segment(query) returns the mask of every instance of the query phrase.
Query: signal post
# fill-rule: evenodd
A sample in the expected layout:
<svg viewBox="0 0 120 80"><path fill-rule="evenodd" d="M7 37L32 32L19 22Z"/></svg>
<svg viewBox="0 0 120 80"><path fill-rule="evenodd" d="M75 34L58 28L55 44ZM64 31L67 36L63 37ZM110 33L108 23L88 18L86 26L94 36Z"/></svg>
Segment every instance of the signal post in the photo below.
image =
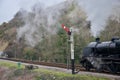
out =
<svg viewBox="0 0 120 80"><path fill-rule="evenodd" d="M73 30L74 29L70 28L71 35L70 36L70 41L71 53L71 64L72 74L75 74L75 69L74 62L75 64L74 55L74 41L73 34Z"/></svg>
<svg viewBox="0 0 120 80"><path fill-rule="evenodd" d="M69 28L68 28L62 24L62 28L67 32L70 37L70 41L69 39L70 43L71 53L71 64L72 74L75 74L75 67L74 62L75 64L74 55L74 43L73 32L73 28L71 27L69 31Z"/></svg>

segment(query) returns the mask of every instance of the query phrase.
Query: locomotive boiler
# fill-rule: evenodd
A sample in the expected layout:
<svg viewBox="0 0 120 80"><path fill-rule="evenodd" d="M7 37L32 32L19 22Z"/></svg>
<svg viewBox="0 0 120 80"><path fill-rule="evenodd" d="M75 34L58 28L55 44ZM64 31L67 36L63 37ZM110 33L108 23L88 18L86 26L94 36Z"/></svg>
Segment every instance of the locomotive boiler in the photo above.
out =
<svg viewBox="0 0 120 80"><path fill-rule="evenodd" d="M111 41L100 42L100 39L98 38L97 37L95 42L93 42L89 43L88 46L85 47L83 51L81 60L80 62L85 69L88 70L92 69L93 68L100 72L106 70L112 73L115 73L120 72L120 39L118 38L112 38Z"/></svg>

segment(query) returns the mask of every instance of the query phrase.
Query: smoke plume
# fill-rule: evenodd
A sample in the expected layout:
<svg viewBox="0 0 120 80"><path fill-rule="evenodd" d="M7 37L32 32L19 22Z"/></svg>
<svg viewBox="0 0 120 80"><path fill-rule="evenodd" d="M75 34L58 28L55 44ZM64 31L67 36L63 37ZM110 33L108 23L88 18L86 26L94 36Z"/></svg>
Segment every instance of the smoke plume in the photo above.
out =
<svg viewBox="0 0 120 80"><path fill-rule="evenodd" d="M106 23L107 19L112 15L113 11L113 9L114 9L120 5L120 0L77 0L81 8L82 6L83 10L87 13L87 20L90 21L91 21L91 34L92 32L93 36L97 37L95 36L99 36L100 31L103 30L104 30Z"/></svg>
<svg viewBox="0 0 120 80"><path fill-rule="evenodd" d="M58 29L59 24L60 26L59 20L62 15L69 7L69 5L75 1L77 2L80 7L81 8L86 12L87 16L87 21L91 21L91 32L94 37L99 36L100 31L103 30L104 30L105 27L108 19L111 15L115 15L115 17L113 17L113 19L117 17L114 11L114 9L119 9L118 6L120 6L120 0L68 0L70 1L61 2L63 3L50 7L44 7L44 5L40 3L35 4L30 11L30 12L22 10L21 9L22 16L23 22L24 20L25 25L21 26L17 31L17 37L18 41L21 37L25 37L24 38L27 44L31 45L29 46L34 46L39 42L45 37L48 37L53 34L57 34L56 33ZM72 22L73 21L77 21L72 18L70 18ZM75 15L74 13L73 16Z"/></svg>
<svg viewBox="0 0 120 80"><path fill-rule="evenodd" d="M17 39L19 40L20 38L24 38L26 43L29 45L34 47L38 42L40 42L43 38L48 37L51 35L56 33L58 29L58 25L56 26L55 24L59 24L58 20L61 14L62 14L62 10L63 12L65 8L66 10L66 5L64 4L60 6L57 7L55 6L56 7L52 6L54 7L45 8L43 4L39 3L36 4L32 7L31 12L28 12L24 10L22 10L19 12L23 15L21 15L22 19L25 23L26 24L17 29Z"/></svg>

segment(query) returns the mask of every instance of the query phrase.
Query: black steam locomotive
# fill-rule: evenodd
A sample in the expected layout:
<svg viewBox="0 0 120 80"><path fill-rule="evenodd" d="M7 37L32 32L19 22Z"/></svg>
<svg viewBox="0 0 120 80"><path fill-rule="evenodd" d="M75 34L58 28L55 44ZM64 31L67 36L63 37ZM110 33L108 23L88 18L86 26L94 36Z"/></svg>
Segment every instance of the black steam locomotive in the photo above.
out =
<svg viewBox="0 0 120 80"><path fill-rule="evenodd" d="M96 42L92 42L89 44L88 45L88 46L84 48L81 61L80 62L85 69L89 71L89 70L93 68L100 72L106 70L112 73L115 73L120 72L120 39L118 38L112 38L111 41L102 42L101 43L99 38L96 38Z"/></svg>

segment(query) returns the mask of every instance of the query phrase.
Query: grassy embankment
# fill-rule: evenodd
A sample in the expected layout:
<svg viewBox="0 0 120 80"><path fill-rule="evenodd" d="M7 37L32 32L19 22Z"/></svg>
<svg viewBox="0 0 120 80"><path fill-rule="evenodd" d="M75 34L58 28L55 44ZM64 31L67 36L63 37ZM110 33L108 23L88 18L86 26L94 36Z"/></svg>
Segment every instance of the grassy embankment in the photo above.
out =
<svg viewBox="0 0 120 80"><path fill-rule="evenodd" d="M4 79L5 79L8 80L110 80L107 78L101 77L97 77L89 75L82 75L78 74L74 75L58 71L55 71L43 69L26 70L24 65L21 65L19 68L18 65L19 64L10 62L3 61L1 62L0 63L0 71L3 71L1 70L2 68L5 69L6 66L7 70L6 71L4 70L4 73L1 75L5 74L3 75L6 75L7 73L6 79L5 76ZM0 78L1 79L3 79L2 77L4 76L2 76L0 76ZM9 74L7 74L8 72Z"/></svg>

